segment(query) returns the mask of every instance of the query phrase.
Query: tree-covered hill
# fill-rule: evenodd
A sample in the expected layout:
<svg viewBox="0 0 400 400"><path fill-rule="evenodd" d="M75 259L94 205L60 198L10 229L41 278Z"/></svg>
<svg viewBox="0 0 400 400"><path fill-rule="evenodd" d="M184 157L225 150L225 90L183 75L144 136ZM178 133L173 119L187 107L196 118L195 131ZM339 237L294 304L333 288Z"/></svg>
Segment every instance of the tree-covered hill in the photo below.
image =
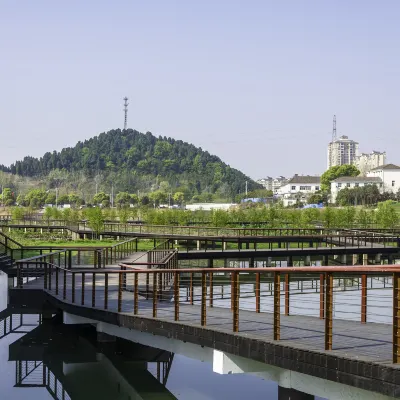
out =
<svg viewBox="0 0 400 400"><path fill-rule="evenodd" d="M21 161L16 162L9 167L1 166L2 171L28 177L45 178L56 171L63 171L69 177L78 175L88 183L94 182L100 176L99 181L100 185L113 184L116 190L126 190L132 193L135 190L151 191L159 189L163 185L173 192L177 190L184 192L187 198L206 193L217 197L229 199L244 191L246 181L248 181L248 190L258 189L262 187L239 171L222 162L220 158L190 144L182 141L164 137L156 137L149 132L144 134L132 129L124 131L117 129L99 135L83 142L78 142L75 147L65 148L59 152L47 152L42 158L26 157Z"/></svg>

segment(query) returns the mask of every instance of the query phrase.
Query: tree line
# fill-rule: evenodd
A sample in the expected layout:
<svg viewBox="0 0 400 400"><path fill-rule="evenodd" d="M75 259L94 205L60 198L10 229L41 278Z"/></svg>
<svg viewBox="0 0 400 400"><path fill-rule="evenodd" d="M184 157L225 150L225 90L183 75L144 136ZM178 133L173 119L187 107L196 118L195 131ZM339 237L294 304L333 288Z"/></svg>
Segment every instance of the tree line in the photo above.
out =
<svg viewBox="0 0 400 400"><path fill-rule="evenodd" d="M201 210L193 211L178 209L157 209L141 206L133 208L128 207L112 208L105 208L69 209L46 208L43 217L48 222L52 219L63 219L70 223L75 224L86 219L95 231L106 221L125 223L131 221L140 221L154 225L174 225L185 226L192 225L216 227L293 228L313 228L317 226L328 228L350 228L354 227L363 228L377 227L384 228L393 228L399 225L399 204L391 200L387 200L378 204L377 208L357 207L345 207L341 208L329 207L322 209L288 209L277 206L264 207L264 206L244 204L227 210L217 210L209 211ZM32 212L29 208L15 207L11 210L13 219L21 219L25 217L32 217Z"/></svg>

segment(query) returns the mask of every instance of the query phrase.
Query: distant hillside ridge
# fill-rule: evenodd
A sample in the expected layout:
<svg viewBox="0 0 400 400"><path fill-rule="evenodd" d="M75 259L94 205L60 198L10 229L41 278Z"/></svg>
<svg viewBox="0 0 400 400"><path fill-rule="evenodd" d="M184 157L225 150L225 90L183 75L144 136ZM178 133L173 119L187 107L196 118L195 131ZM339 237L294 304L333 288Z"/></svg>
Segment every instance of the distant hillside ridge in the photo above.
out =
<svg viewBox="0 0 400 400"><path fill-rule="evenodd" d="M40 158L28 156L21 161L17 161L9 167L0 166L0 170L27 177L45 177L55 170L65 170L72 173L82 172L91 178L100 173L104 176L115 180L121 189L135 187L140 188L151 182L153 186L162 181L168 182L172 188L184 187L193 194L206 192L211 193L218 193L226 197L231 197L245 191L245 185L247 180L249 191L263 188L240 171L229 166L218 157L189 143L165 137L155 137L150 131L144 134L132 129L122 130L116 129L76 144L74 147L65 148L60 151L47 152Z"/></svg>

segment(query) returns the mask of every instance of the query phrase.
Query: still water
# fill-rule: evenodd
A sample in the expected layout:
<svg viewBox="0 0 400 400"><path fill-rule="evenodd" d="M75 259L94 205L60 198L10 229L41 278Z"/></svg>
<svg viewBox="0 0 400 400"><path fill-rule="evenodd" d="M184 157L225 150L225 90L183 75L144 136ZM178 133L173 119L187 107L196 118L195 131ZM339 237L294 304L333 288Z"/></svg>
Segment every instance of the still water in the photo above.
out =
<svg viewBox="0 0 400 400"><path fill-rule="evenodd" d="M7 309L7 277L3 273L0 277L0 307L3 311L0 318L0 399L27 399L31 400L52 399L68 400L93 399L99 400L174 399L202 400L221 399L255 399L288 400L293 398L273 380L269 380L262 374L221 374L214 372L212 362L203 362L198 358L188 357L183 350L179 354L117 338L108 342L99 342L94 327L87 325L63 325L60 317L55 317L50 321L43 321L39 315L30 315L10 314ZM322 397L313 396L320 393L325 383L319 380L313 388L313 384L307 386L308 395L300 392L295 393L298 399L383 399L381 396L363 393L343 385L327 390L330 395Z"/></svg>

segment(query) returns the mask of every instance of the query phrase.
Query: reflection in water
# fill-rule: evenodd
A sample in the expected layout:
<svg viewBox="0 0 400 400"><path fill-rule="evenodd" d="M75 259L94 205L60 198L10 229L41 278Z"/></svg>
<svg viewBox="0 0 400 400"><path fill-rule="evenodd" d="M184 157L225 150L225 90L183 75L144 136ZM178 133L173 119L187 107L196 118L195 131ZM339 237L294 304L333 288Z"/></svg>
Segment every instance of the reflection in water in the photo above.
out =
<svg viewBox="0 0 400 400"><path fill-rule="evenodd" d="M277 384L250 375L220 375L213 373L211 365L158 349L141 345L118 338L113 341L98 343L95 328L88 326L63 325L55 317L52 321L43 321L37 316L22 316L31 322L34 318L38 325L28 333L15 335L16 340L8 345L8 359L13 363L5 362L3 353L0 362L1 369L13 367L14 387L2 391L7 399L19 398L40 399L52 398L61 400L98 399L122 400L145 399L242 399L247 394L251 393L253 399L277 399ZM0 341L0 348L4 348L3 343L9 342L6 338Z"/></svg>
<svg viewBox="0 0 400 400"><path fill-rule="evenodd" d="M314 399L314 396L287 389L278 388L278 384L268 379L275 379L272 372L279 374L283 372L272 366L270 372L264 363L265 371L259 374L246 374L242 373L221 375L213 372L213 365L183 355L152 347L113 337L99 336L94 327L90 325L63 325L59 315L47 320L38 315L16 314L6 308L0 314L0 379L1 399L19 399L40 400L45 399L70 400L132 400L141 399L148 400L179 399L200 400L223 399L237 400L247 398L256 399L286 400L294 398L301 400ZM6 285L4 290L4 282L8 279L3 274L0 278L0 303L4 305L4 294L7 298ZM345 387L351 396L335 396L331 398L347 398L362 399L359 393L352 392L353 388ZM155 344L161 347L160 339L153 338ZM311 390L311 388L303 385L303 390Z"/></svg>

